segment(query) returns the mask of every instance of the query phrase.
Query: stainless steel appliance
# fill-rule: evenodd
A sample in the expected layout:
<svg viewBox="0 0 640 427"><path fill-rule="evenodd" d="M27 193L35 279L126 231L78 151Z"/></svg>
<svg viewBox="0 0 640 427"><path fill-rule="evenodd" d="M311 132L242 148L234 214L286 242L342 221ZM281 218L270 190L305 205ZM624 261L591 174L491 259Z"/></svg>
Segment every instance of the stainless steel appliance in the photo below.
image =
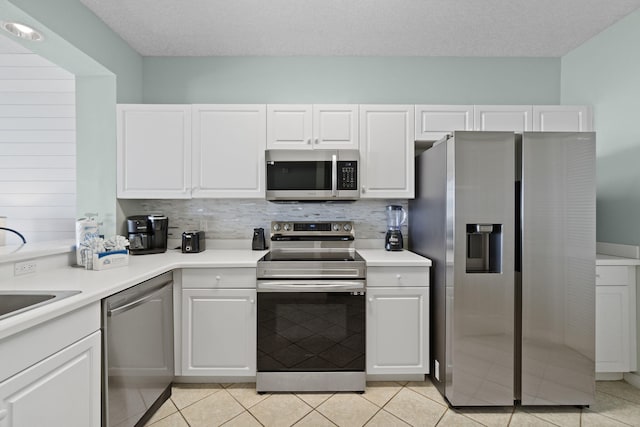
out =
<svg viewBox="0 0 640 427"><path fill-rule="evenodd" d="M399 251L403 250L404 244L401 230L401 226L405 223L407 216L406 212L402 206L396 205L386 205L387 229L385 237L385 249L388 251Z"/></svg>
<svg viewBox="0 0 640 427"><path fill-rule="evenodd" d="M366 268L364 260L358 255L353 246L354 235L353 224L347 221L331 222L272 222L271 227L271 251L258 262L257 278L258 330L258 346L256 388L258 392L273 391L365 391L365 302Z"/></svg>
<svg viewBox="0 0 640 427"><path fill-rule="evenodd" d="M266 162L266 199L273 201L310 200L354 200L359 198L358 171L359 154L357 150L267 150L265 154Z"/></svg>
<svg viewBox="0 0 640 427"><path fill-rule="evenodd" d="M102 300L103 356L103 426L109 427L113 426L124 427L144 424L171 394L171 384L174 378L173 315L173 273L166 273Z"/></svg>
<svg viewBox="0 0 640 427"><path fill-rule="evenodd" d="M130 243L129 250L132 255L161 253L166 252L167 248L168 228L168 217L161 215L140 215L136 216L131 216L127 218L127 223L128 239Z"/></svg>
<svg viewBox="0 0 640 427"><path fill-rule="evenodd" d="M205 235L204 231L192 230L194 231L187 231L182 233L182 244L181 249L183 253L198 253L206 250L206 242Z"/></svg>
<svg viewBox="0 0 640 427"><path fill-rule="evenodd" d="M507 132L455 132L453 137L436 144L417 158L417 198L409 203L410 228L410 249L433 260L431 287L432 295L432 375L435 385L453 406L496 405L590 405L595 400L595 135L591 133L526 133L519 135Z"/></svg>

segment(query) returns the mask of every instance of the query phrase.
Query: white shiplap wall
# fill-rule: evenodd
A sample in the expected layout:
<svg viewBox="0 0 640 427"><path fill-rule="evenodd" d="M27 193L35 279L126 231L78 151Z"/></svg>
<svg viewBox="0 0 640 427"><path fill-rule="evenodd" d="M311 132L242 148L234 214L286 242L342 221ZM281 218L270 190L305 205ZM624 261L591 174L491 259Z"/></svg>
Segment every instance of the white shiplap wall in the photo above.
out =
<svg viewBox="0 0 640 427"><path fill-rule="evenodd" d="M0 217L7 217L6 226L18 230L31 242L71 238L75 237L74 220L76 213L76 158L75 79L74 75L33 53L0 33ZM14 235L0 231L0 245L5 240L6 244L19 244L20 240Z"/></svg>

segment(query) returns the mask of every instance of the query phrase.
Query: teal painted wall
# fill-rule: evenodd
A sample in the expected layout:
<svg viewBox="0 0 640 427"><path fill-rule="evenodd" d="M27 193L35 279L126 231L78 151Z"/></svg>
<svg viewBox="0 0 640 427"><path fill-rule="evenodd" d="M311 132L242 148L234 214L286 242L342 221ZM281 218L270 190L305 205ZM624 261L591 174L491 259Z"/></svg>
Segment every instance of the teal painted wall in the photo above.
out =
<svg viewBox="0 0 640 427"><path fill-rule="evenodd" d="M116 147L115 140L116 118L114 112L116 101L116 88L114 76L76 76L76 101L77 135L76 153L77 157L77 213L79 217L89 212L98 212L103 225L102 230L105 235L110 236L116 233Z"/></svg>
<svg viewBox="0 0 640 427"><path fill-rule="evenodd" d="M516 104L557 104L560 99L560 58L464 58L388 57L144 57L143 62L143 102L148 103L347 103Z"/></svg>
<svg viewBox="0 0 640 427"><path fill-rule="evenodd" d="M637 11L563 57L561 61L561 102L567 104L592 104L594 109L594 126L597 133L597 240L606 242L636 245L640 244L640 130L640 50L637 45L640 40L640 11Z"/></svg>

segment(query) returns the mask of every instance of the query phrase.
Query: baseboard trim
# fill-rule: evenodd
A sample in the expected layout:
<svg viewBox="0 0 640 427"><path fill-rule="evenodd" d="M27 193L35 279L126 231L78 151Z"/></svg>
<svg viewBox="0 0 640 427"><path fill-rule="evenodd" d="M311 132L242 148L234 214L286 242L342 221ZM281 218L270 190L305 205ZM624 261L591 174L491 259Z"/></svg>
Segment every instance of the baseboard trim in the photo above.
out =
<svg viewBox="0 0 640 427"><path fill-rule="evenodd" d="M623 373L621 372L607 372L603 373L596 373L595 376L596 381L616 381L623 380Z"/></svg>
<svg viewBox="0 0 640 427"><path fill-rule="evenodd" d="M635 387L640 389L640 375L639 375L635 373L624 373L624 380Z"/></svg>

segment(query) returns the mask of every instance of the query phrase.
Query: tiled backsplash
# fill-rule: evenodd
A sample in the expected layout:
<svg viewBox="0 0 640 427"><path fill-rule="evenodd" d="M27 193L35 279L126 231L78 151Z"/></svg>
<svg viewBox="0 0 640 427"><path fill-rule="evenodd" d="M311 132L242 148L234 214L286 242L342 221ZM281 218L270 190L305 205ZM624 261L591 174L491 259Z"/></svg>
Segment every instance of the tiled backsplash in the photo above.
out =
<svg viewBox="0 0 640 427"><path fill-rule="evenodd" d="M385 207L390 204L400 204L407 210L407 200L360 200L353 202L307 203L275 203L257 199L208 199L140 200L122 199L118 201L124 216L161 213L169 217L169 238L179 239L183 231L192 230L204 230L208 239L251 239L254 228L261 227L268 230L272 220L310 221L333 220L350 220L355 222L356 239L383 239L386 231L386 222ZM406 223L402 231L406 239L407 231ZM122 233L126 232L122 218Z"/></svg>

